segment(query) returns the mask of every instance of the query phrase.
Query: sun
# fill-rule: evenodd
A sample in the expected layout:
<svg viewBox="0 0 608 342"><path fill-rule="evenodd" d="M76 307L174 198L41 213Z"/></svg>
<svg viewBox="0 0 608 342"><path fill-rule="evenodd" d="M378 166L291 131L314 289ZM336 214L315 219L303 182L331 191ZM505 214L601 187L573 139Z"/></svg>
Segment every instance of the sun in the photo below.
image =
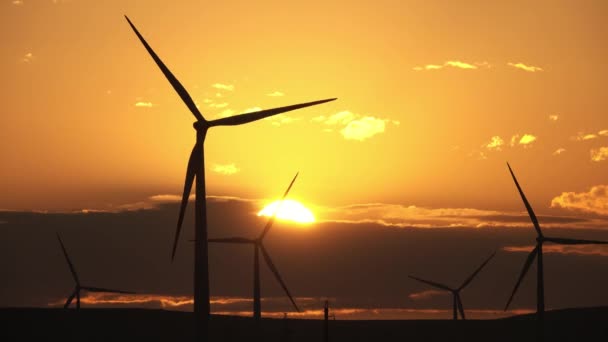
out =
<svg viewBox="0 0 608 342"><path fill-rule="evenodd" d="M298 201L288 199L282 201L278 200L271 203L264 207L257 215L260 216L267 216L269 217L275 214L278 208L277 218L283 220L291 221L299 223L312 223L316 221L311 211Z"/></svg>

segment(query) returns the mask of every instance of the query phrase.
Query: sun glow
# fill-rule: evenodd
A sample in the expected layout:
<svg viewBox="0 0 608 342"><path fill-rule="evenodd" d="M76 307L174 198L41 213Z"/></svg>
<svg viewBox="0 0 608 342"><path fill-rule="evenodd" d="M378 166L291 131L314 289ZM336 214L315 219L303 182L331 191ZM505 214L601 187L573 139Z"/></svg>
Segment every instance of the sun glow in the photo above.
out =
<svg viewBox="0 0 608 342"><path fill-rule="evenodd" d="M257 215L260 216L266 216L270 217L278 210L277 214L277 218L279 219L301 223L311 223L315 221L314 214L313 216L312 212L299 202L294 200L284 200L282 201L278 200L269 204L262 209Z"/></svg>

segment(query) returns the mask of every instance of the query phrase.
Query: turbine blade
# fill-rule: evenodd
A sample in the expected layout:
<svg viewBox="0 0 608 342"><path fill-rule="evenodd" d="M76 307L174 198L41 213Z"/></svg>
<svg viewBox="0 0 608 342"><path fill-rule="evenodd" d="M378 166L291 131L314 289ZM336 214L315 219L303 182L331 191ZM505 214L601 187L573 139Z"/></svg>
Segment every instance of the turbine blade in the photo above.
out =
<svg viewBox="0 0 608 342"><path fill-rule="evenodd" d="M164 75L171 84L180 97L184 102L198 121L205 121L205 120L192 99L186 90L183 86L166 66L158 56L149 45L130 20L125 14L125 17L131 27L139 39L158 66L161 70Z"/></svg>
<svg viewBox="0 0 608 342"><path fill-rule="evenodd" d="M118 290L112 289L103 288L95 287L87 287L83 286L81 288L90 292L98 292L111 293L130 294L135 294L135 292Z"/></svg>
<svg viewBox="0 0 608 342"><path fill-rule="evenodd" d="M465 314L462 303L461 298L459 293L456 294L457 298L457 303L458 309L460 313L462 319L464 320L466 319Z"/></svg>
<svg viewBox="0 0 608 342"><path fill-rule="evenodd" d="M331 98L333 99L328 99L310 102L287 106L254 112L250 113L246 113L224 118L209 121L209 126L228 126L245 124L251 122L255 121L275 115L282 113L320 104L336 100L336 98Z"/></svg>
<svg viewBox="0 0 608 342"><path fill-rule="evenodd" d="M75 290L67 299L64 305L64 308L68 308L71 303L76 295L77 290Z"/></svg>
<svg viewBox="0 0 608 342"><path fill-rule="evenodd" d="M567 238L555 238L547 237L546 236L545 241L552 242L558 244L573 245L594 244L608 244L608 241L590 240L571 239Z"/></svg>
<svg viewBox="0 0 608 342"><path fill-rule="evenodd" d="M543 236L538 220L531 206L528 201L517 180L509 164L510 163L507 163L508 167L516 186L525 205L538 236Z"/></svg>
<svg viewBox="0 0 608 342"><path fill-rule="evenodd" d="M269 219L261 234L259 240L263 239L273 225L277 215L282 205L284 200L288 194L299 174L299 172L297 172L286 190L283 195L275 211L271 217Z"/></svg>
<svg viewBox="0 0 608 342"><path fill-rule="evenodd" d="M71 273L76 283L79 284L79 279L74 267L69 257L66 249L63 243L59 234L60 233L57 233L57 237L61 246L64 255L69 267Z"/></svg>
<svg viewBox="0 0 608 342"><path fill-rule="evenodd" d="M535 248L531 251L526 260L517 282L505 307L505 311L507 310L511 302L521 283L523 279L526 274L539 251L539 245L537 244Z"/></svg>
<svg viewBox="0 0 608 342"><path fill-rule="evenodd" d="M459 290L460 290L467 286L472 280L485 266L495 255L497 253L495 252L489 256L465 281L458 289Z"/></svg>
<svg viewBox="0 0 608 342"><path fill-rule="evenodd" d="M196 173L196 170L200 167L201 163L202 153L201 149L201 145L197 143L194 147L192 151L188 162L186 176L180 209L172 252L171 260L174 260L178 242L181 230L185 212Z"/></svg>
<svg viewBox="0 0 608 342"><path fill-rule="evenodd" d="M442 289L448 291L453 291L451 288L445 285L435 282L419 278L414 276L408 275L408 277L409 277L420 282L425 283L434 287Z"/></svg>
<svg viewBox="0 0 608 342"><path fill-rule="evenodd" d="M255 240L246 238L234 237L230 237L232 238L214 238L206 240L209 242L218 243L243 243L247 244L251 243L255 243Z"/></svg>
<svg viewBox="0 0 608 342"><path fill-rule="evenodd" d="M290 300L297 312L301 312L300 311L295 301L289 291L286 285L282 279L278 271L278 270L272 261L263 244L259 244L259 246L262 252L264 258L268 266L271 270L277 280L289 298Z"/></svg>

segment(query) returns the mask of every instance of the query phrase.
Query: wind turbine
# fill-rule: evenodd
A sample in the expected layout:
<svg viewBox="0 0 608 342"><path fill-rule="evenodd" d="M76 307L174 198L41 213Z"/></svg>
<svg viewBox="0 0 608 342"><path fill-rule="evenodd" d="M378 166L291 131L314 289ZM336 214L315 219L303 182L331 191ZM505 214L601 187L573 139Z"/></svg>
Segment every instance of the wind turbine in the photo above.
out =
<svg viewBox="0 0 608 342"><path fill-rule="evenodd" d="M593 240L584 240L564 238L559 238L544 236L542 232L537 218L533 210L519 184L508 162L507 165L511 175L529 215L536 231L537 235L535 248L531 251L526 260L520 275L509 299L505 307L506 312L523 279L535 258L537 261L537 317L539 324L539 329L538 333L541 334L544 320L544 312L545 308L544 297L544 284L543 261L543 255L542 248L544 243L547 242L563 245L605 244L608 244L608 242ZM538 338L543 338L540 334Z"/></svg>
<svg viewBox="0 0 608 342"><path fill-rule="evenodd" d="M196 142L189 158L186 174L183 194L172 252L172 260L174 259L183 219L189 196L194 181L196 178L195 201L195 207L194 296L195 334L198 340L208 338L208 323L210 312L208 262L207 229L206 195L205 182L204 151L204 141L208 129L217 126L231 126L244 124L282 113L327 102L335 100L334 98L248 113L233 116L209 121L203 117L189 94L149 45L126 15L125 17L130 26L162 72L197 120L193 125L196 131Z"/></svg>
<svg viewBox="0 0 608 342"><path fill-rule="evenodd" d="M90 292L119 293L122 294L134 294L134 292L123 291L96 287L86 286L82 286L76 271L69 257L65 247L61 239L59 234L57 232L57 236L67 263L76 285L74 290L70 296L67 299L64 305L64 308L68 308L75 296L76 298L76 309L80 309L80 294L81 290L84 290Z"/></svg>
<svg viewBox="0 0 608 342"><path fill-rule="evenodd" d="M298 175L298 172L292 180L276 208L276 209L272 216L270 217L260 235L254 239L241 237L219 238L209 239L208 242L219 243L226 243L249 244L253 245L254 249L254 262L253 307L253 315L255 320L258 321L261 319L261 300L260 287L259 264L259 253L261 252L269 268L289 298L295 309L299 312L299 309L273 262L263 244L263 240L275 221L278 212L283 202L290 190Z"/></svg>
<svg viewBox="0 0 608 342"><path fill-rule="evenodd" d="M409 275L409 277L420 282L425 283L432 286L452 293L453 295L453 320L458 320L458 311L462 319L465 320L465 314L462 303L460 295L460 291L464 289L473 279L485 266L491 259L495 256L496 252L494 252L464 281L460 287L456 288L452 288L446 285L428 280L423 279Z"/></svg>

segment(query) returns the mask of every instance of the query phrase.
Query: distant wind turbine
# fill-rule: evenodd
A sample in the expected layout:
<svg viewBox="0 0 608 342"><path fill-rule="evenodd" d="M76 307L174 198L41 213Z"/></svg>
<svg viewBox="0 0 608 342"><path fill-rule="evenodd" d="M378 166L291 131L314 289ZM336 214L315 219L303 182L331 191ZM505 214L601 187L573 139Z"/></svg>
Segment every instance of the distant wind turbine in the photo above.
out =
<svg viewBox="0 0 608 342"><path fill-rule="evenodd" d="M123 291L96 287L86 286L82 286L76 271L69 257L65 247L61 239L59 234L57 232L57 237L61 246L62 251L64 255L69 268L75 282L75 288L71 295L67 299L63 307L67 309L76 296L76 309L80 309L80 294L81 290L84 290L90 292L119 293L122 294L134 294L134 292Z"/></svg>
<svg viewBox="0 0 608 342"><path fill-rule="evenodd" d="M559 238L544 236L542 232L537 218L533 210L519 184L509 164L507 163L509 170L536 231L537 235L535 248L531 251L526 260L520 275L508 301L505 307L506 312L523 279L535 258L537 261L537 317L539 324L539 334L542 333L544 318L545 305L544 300L544 284L543 261L543 253L542 251L543 243L548 242L563 245L607 244L608 242L593 240L583 240L563 238ZM543 336L539 335L540 339Z"/></svg>
<svg viewBox="0 0 608 342"><path fill-rule="evenodd" d="M436 288L450 292L453 294L453 320L458 320L458 311L462 319L466 319L464 310L460 295L460 291L464 289L473 279L485 266L495 255L497 253L495 252L487 258L462 284L459 288L452 288L446 285L428 280L423 279L413 276L409 275L409 277L420 282L430 285Z"/></svg>
<svg viewBox="0 0 608 342"><path fill-rule="evenodd" d="M183 219L189 196L194 181L196 178L195 203L195 224L194 299L195 333L197 340L208 338L208 323L210 312L208 262L207 229L206 194L205 183L204 150L204 141L208 129L217 126L231 126L244 124L286 112L335 100L334 98L248 113L208 121L203 117L190 95L148 44L127 16L125 17L130 26L162 72L197 120L193 125L196 131L196 142L189 158L182 200L172 252L172 260L174 259Z"/></svg>
<svg viewBox="0 0 608 342"><path fill-rule="evenodd" d="M259 264L259 253L261 252L269 268L289 298L295 309L299 312L299 309L296 303L280 275L263 244L263 240L266 235L274 223L274 222L282 204L288 194L298 175L298 172L289 185L271 218L270 217L261 233L258 237L254 239L241 237L217 238L210 239L207 241L214 243L226 243L249 244L253 245L254 249L254 258L253 311L254 320L259 321L261 318L261 300L260 287Z"/></svg>

